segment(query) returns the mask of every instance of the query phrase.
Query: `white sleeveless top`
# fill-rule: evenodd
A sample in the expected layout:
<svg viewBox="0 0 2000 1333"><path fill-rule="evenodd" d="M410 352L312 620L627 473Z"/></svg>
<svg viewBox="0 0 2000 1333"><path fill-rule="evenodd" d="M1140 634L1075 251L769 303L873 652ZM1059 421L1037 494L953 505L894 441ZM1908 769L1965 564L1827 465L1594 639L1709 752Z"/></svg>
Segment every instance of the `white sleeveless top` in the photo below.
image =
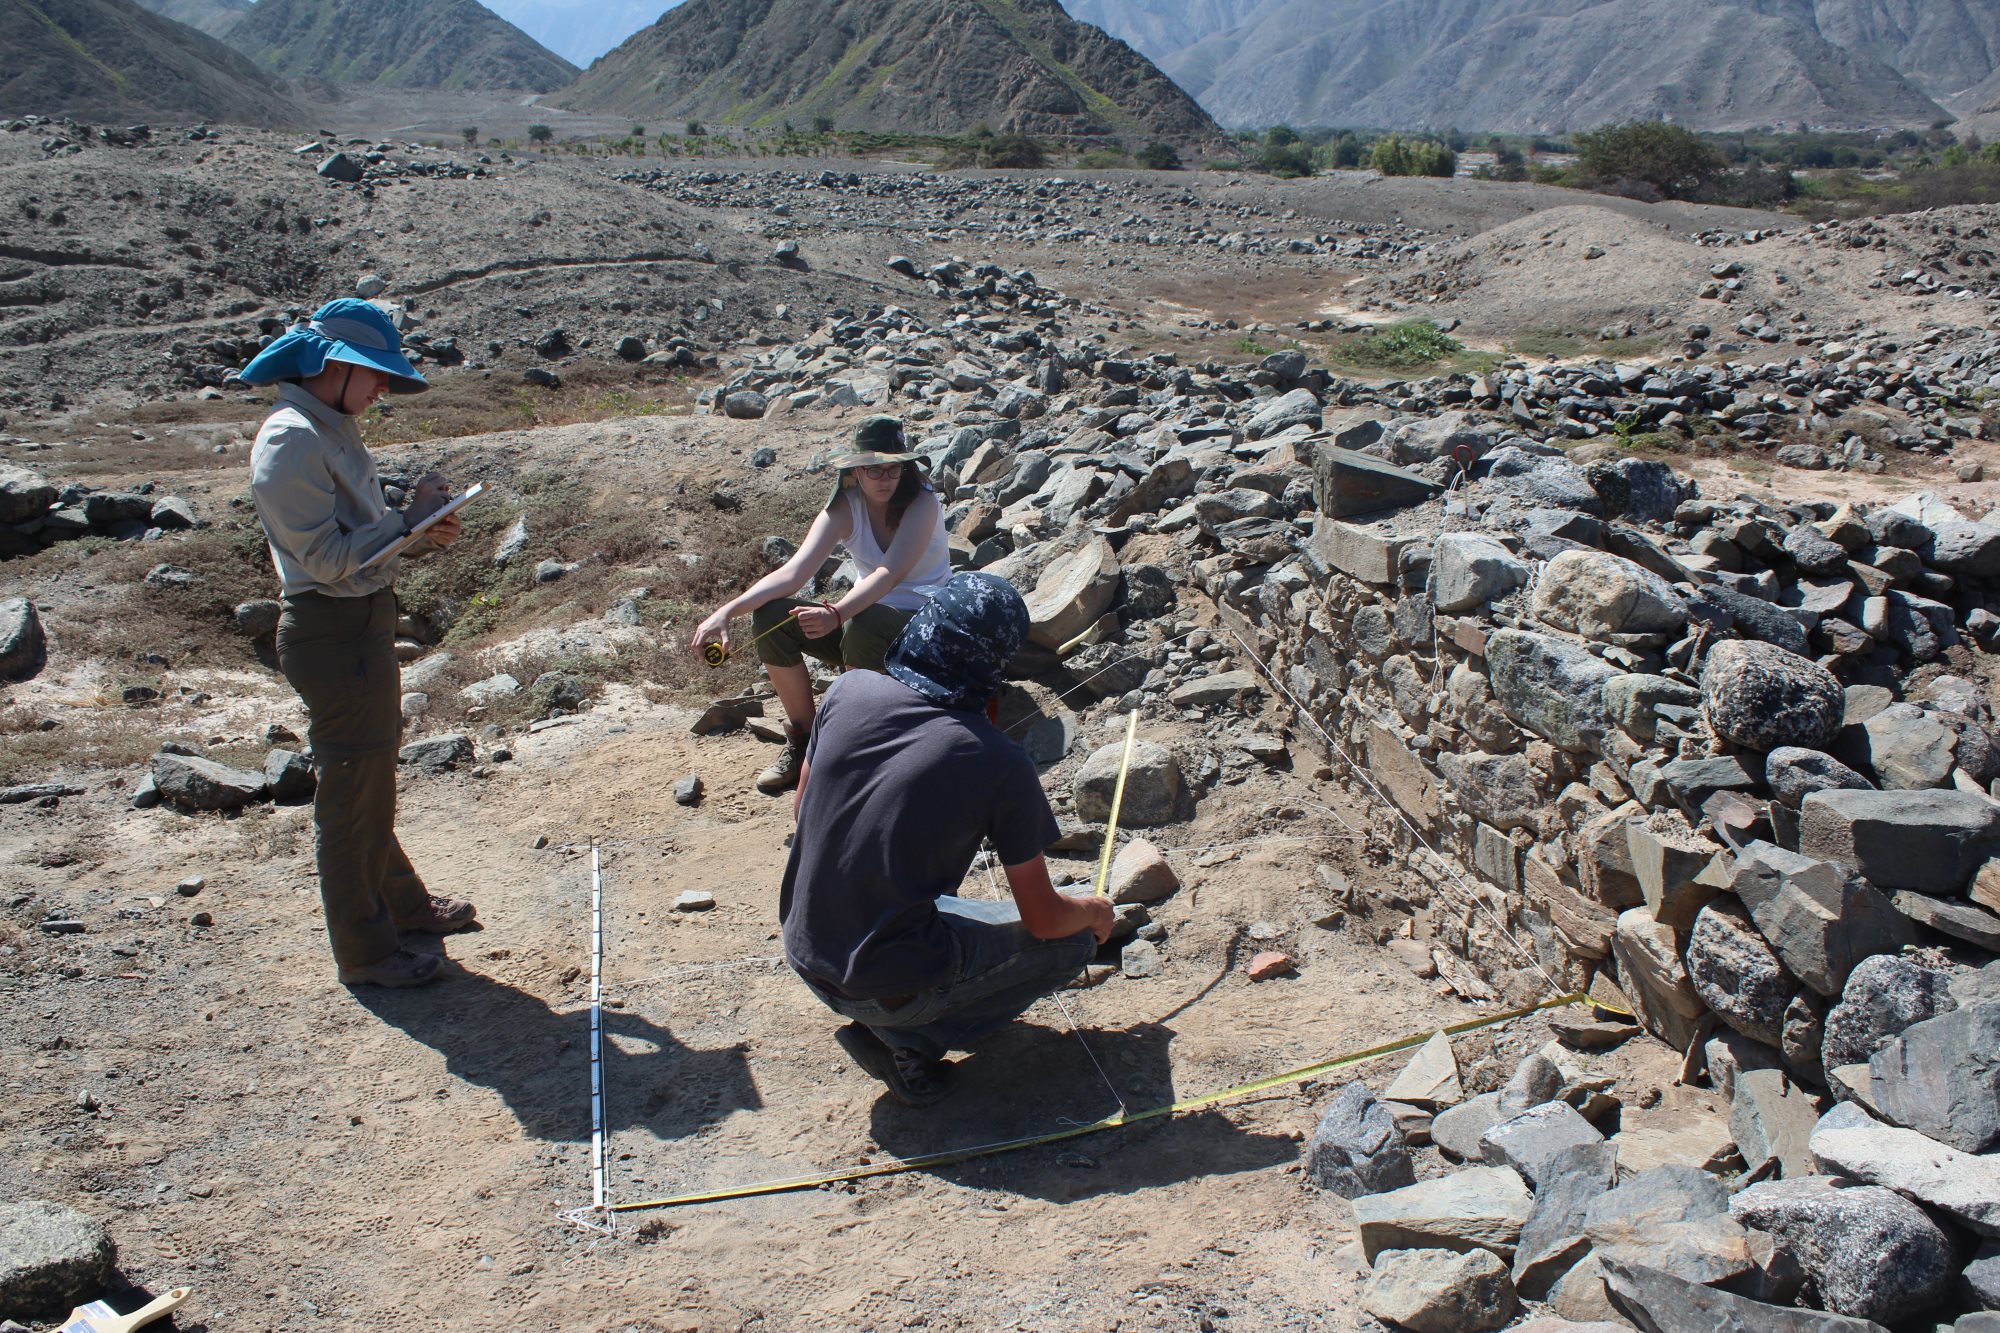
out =
<svg viewBox="0 0 2000 1333"><path fill-rule="evenodd" d="M940 508L928 544L910 573L876 603L900 611L914 612L921 609L952 576L947 537ZM852 531L843 543L854 569L857 584L885 563L885 553L875 540L864 500L858 487L843 490L842 499L847 504Z"/></svg>

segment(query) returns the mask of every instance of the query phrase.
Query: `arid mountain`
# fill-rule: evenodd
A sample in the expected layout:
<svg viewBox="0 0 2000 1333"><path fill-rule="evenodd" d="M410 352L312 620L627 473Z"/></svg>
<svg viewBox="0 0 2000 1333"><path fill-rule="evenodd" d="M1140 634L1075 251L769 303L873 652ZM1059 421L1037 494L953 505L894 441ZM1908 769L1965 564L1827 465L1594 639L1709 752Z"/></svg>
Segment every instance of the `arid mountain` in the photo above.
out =
<svg viewBox="0 0 2000 1333"><path fill-rule="evenodd" d="M1183 50L1208 37L1244 25L1264 4L1264 0L1064 0L1064 7L1073 18L1098 27L1156 61Z"/></svg>
<svg viewBox="0 0 2000 1333"><path fill-rule="evenodd" d="M183 24L152 14L129 0L0 0L0 115L63 114L90 120L212 120L272 127L304 124L308 115L286 98L264 71L218 41Z"/></svg>
<svg viewBox="0 0 2000 1333"><path fill-rule="evenodd" d="M417 88L519 90L545 92L565 85L576 76L577 69L474 0L262 0L229 32L229 43L282 77Z"/></svg>
<svg viewBox="0 0 2000 1333"><path fill-rule="evenodd" d="M552 51L582 68L611 50L633 34L657 20L665 11L675 8L683 0L490 0L489 8Z"/></svg>
<svg viewBox="0 0 2000 1333"><path fill-rule="evenodd" d="M251 0L137 0L143 7L158 15L185 24L216 38L223 38L252 8Z"/></svg>
<svg viewBox="0 0 2000 1333"><path fill-rule="evenodd" d="M690 0L604 57L558 99L572 109L657 118L697 117L735 123L772 123L824 113L847 129L956 133L984 124L996 131L1057 135L1153 136L1182 140L1218 138L1217 126L1184 92L1129 46L1069 17L1055 0Z"/></svg>
<svg viewBox="0 0 2000 1333"><path fill-rule="evenodd" d="M1173 51L1153 42L1173 40L1158 21L1164 0L1072 0L1116 33L1135 41L1225 125L1303 124L1557 132L1637 117L1665 116L1697 128L1924 126L1948 115L1932 98L1977 83L1992 66L1986 52L2000 44L2000 7L1971 0L1260 0L1237 26Z"/></svg>

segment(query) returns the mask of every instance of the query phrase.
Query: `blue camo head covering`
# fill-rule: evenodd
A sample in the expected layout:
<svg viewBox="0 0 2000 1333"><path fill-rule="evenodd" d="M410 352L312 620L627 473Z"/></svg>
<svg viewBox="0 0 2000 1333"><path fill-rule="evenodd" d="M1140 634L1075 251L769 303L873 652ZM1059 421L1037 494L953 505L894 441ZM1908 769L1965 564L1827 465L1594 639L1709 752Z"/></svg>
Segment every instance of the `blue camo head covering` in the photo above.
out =
<svg viewBox="0 0 2000 1333"><path fill-rule="evenodd" d="M430 386L402 352L400 335L389 315L374 303L356 298L341 298L323 305L308 322L287 332L261 351L238 375L244 383L254 385L309 378L319 373L331 361L371 368L390 376L390 392L403 394L422 393Z"/></svg>
<svg viewBox="0 0 2000 1333"><path fill-rule="evenodd" d="M886 673L942 708L977 710L999 692L1007 665L1026 638L1031 621L1023 599L1011 584L998 576L982 573L960 573L951 578L905 627L886 657Z"/></svg>

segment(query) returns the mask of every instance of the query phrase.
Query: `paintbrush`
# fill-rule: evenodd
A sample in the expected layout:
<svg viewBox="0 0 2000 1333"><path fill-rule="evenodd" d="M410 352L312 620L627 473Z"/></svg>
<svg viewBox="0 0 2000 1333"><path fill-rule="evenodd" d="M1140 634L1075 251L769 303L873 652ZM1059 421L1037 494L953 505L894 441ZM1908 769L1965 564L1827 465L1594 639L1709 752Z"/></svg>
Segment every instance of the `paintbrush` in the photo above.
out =
<svg viewBox="0 0 2000 1333"><path fill-rule="evenodd" d="M95 1301L73 1310L61 1326L60 1333L130 1333L164 1316L185 1301L191 1293L191 1288L174 1288L131 1314L120 1315L102 1301Z"/></svg>

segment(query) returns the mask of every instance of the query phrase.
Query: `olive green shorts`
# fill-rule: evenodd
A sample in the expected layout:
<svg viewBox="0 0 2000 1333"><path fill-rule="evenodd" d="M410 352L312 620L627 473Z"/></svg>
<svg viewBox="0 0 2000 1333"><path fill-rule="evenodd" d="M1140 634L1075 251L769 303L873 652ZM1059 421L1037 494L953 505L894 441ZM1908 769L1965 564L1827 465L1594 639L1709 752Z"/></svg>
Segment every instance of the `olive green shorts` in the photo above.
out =
<svg viewBox="0 0 2000 1333"><path fill-rule="evenodd" d="M877 604L859 612L832 633L817 639L808 638L797 623L785 619L795 608L816 606L820 603L791 598L774 600L753 612L753 633L761 635L775 626L782 626L756 642L758 658L767 665L789 667L802 665L806 655L833 666L883 670L886 654L914 613Z"/></svg>

